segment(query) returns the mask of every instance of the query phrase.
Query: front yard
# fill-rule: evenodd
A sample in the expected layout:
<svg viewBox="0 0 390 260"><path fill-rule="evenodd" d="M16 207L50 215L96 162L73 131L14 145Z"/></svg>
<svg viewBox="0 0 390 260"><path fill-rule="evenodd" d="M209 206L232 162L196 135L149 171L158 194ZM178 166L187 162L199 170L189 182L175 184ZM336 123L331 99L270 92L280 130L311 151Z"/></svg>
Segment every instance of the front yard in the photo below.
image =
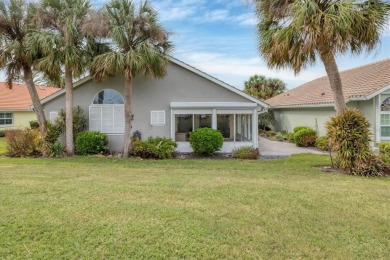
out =
<svg viewBox="0 0 390 260"><path fill-rule="evenodd" d="M5 138L0 138L0 156L4 155L6 152L6 145Z"/></svg>
<svg viewBox="0 0 390 260"><path fill-rule="evenodd" d="M329 165L329 157L318 155L297 155L287 159L270 161L198 160L175 160L157 161L88 157L79 157L67 159L20 159L0 158L0 258L70 259L122 259L127 258L142 259L165 258L266 258L295 258L390 259L390 179L353 177L334 173L323 173L314 165Z"/></svg>

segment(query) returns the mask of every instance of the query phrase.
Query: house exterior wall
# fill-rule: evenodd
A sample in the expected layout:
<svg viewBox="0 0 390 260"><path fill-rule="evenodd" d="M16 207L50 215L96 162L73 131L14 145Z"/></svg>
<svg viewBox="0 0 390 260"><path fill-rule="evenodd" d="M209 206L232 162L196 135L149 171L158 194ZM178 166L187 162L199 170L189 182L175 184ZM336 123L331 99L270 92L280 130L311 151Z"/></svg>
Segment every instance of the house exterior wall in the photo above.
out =
<svg viewBox="0 0 390 260"><path fill-rule="evenodd" d="M248 102L248 99L245 98L176 64L170 63L168 66L168 71L167 76L163 79L158 79L146 80L141 77L136 78L133 83L133 88L132 105L134 117L132 131L140 130L143 139L153 136L157 136L171 138L171 113L170 102ZM96 94L104 89L112 89L116 90L124 96L124 80L123 76L118 76L106 82L100 83L90 81L74 89L74 106L80 105L84 110L88 119L89 108ZM46 117L49 118L50 112L59 110L65 107L65 96L62 95L50 101L44 105ZM151 111L165 111L166 118L166 124L162 126L151 126ZM109 135L111 149L116 150L120 150L122 146L123 134L117 134L115 135Z"/></svg>
<svg viewBox="0 0 390 260"><path fill-rule="evenodd" d="M13 125L9 126L0 126L0 130L14 129L18 129L22 128L29 127L29 122L37 119L35 113L31 111L0 111L0 112L13 113Z"/></svg>
<svg viewBox="0 0 390 260"><path fill-rule="evenodd" d="M276 131L284 131L293 132L294 127L301 126L307 126L312 128L316 130L318 136L322 136L326 135L326 123L331 116L335 115L335 111L333 107L315 107L311 108L295 108L273 109L275 117L277 124L275 128ZM347 103L348 107L354 107L359 109L363 113L370 123L370 130L372 134L372 140L375 140L376 117L375 102L375 98L365 101L356 101Z"/></svg>

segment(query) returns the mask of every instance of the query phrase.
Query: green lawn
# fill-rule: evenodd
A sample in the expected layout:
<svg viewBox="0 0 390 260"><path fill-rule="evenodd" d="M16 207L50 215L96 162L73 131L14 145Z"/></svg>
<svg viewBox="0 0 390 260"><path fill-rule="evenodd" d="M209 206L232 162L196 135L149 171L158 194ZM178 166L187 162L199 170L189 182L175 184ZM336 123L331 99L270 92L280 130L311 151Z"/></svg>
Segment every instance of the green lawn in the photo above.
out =
<svg viewBox="0 0 390 260"><path fill-rule="evenodd" d="M0 158L0 259L60 259L104 259L205 258L222 259L257 258L296 259L300 258L377 259L390 259L390 179L353 177L334 173L324 173L312 166L319 165L329 165L329 157L316 155L298 155L288 159L269 161L194 160L175 160L157 161L87 157L64 159L18 159Z"/></svg>
<svg viewBox="0 0 390 260"><path fill-rule="evenodd" d="M5 138L0 138L0 156L4 155L6 152L6 147Z"/></svg>

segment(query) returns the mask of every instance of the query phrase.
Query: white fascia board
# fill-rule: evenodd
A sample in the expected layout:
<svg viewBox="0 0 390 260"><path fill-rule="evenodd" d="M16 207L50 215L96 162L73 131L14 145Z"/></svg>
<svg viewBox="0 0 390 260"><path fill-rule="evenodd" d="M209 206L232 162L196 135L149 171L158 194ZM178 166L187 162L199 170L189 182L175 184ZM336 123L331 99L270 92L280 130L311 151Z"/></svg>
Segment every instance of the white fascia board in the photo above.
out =
<svg viewBox="0 0 390 260"><path fill-rule="evenodd" d="M170 57L170 61L175 64L180 66L200 76L207 79L212 82L221 86L257 104L264 107L268 108L270 106L265 102L257 99L251 96L232 86L228 84L201 71L183 62L172 57Z"/></svg>
<svg viewBox="0 0 390 260"><path fill-rule="evenodd" d="M257 108L258 104L257 103L245 102L171 102L170 105L171 108Z"/></svg>
<svg viewBox="0 0 390 260"><path fill-rule="evenodd" d="M388 90L390 90L390 85L386 86L383 88L371 94L366 97L366 100L368 100Z"/></svg>
<svg viewBox="0 0 390 260"><path fill-rule="evenodd" d="M271 106L271 109L277 109L294 108L313 108L330 107L334 107L334 105L333 103L330 103L326 104L319 104L303 105L297 105L281 106Z"/></svg>

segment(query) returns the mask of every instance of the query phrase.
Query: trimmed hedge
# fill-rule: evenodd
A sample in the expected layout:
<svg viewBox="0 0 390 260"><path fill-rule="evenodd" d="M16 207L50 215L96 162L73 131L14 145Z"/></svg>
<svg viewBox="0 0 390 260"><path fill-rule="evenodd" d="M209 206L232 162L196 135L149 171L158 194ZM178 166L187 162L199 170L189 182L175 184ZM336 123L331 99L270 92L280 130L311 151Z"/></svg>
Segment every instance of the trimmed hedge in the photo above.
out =
<svg viewBox="0 0 390 260"><path fill-rule="evenodd" d="M294 128L293 131L294 134L299 131L303 129L312 129L312 128L305 126L298 126Z"/></svg>
<svg viewBox="0 0 390 260"><path fill-rule="evenodd" d="M213 129L209 128L198 128L190 134L189 142L193 150L196 154L205 155L212 155L217 151L219 151L222 147L224 138L223 137L222 133L218 130Z"/></svg>
<svg viewBox="0 0 390 260"><path fill-rule="evenodd" d="M297 146L302 147L307 147L312 146L315 144L316 138L316 133L313 129L309 128L303 128L294 133L294 142Z"/></svg>
<svg viewBox="0 0 390 260"><path fill-rule="evenodd" d="M75 145L76 154L81 155L103 154L107 153L109 151L108 146L108 138L106 134L94 131L84 131L86 132L79 133L76 138L76 147Z"/></svg>
<svg viewBox="0 0 390 260"><path fill-rule="evenodd" d="M31 129L35 129L39 128L39 125L38 120L33 120L29 121L29 124Z"/></svg>

